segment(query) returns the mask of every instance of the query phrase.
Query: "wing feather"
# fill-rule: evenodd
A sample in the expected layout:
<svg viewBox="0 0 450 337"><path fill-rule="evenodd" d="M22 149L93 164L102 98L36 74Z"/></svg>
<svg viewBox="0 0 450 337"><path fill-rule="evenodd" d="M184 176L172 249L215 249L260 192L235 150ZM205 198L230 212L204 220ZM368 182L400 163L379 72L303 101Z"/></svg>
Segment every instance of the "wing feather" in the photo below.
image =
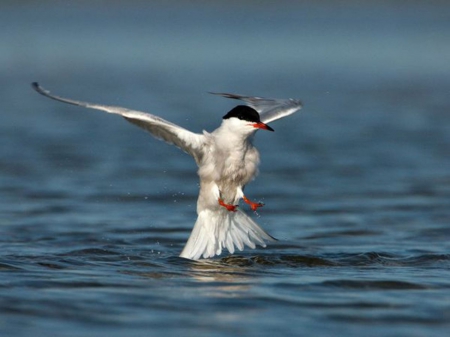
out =
<svg viewBox="0 0 450 337"><path fill-rule="evenodd" d="M290 115L302 108L302 104L300 100L294 99L277 99L257 97L239 95L237 94L225 93L221 93L209 92L212 94L243 101L256 110L260 115L261 121L264 123L268 123L276 120Z"/></svg>
<svg viewBox="0 0 450 337"><path fill-rule="evenodd" d="M198 161L202 155L203 147L205 140L205 135L194 133L152 114L133 110L121 107L96 104L92 103L69 99L50 94L50 92L42 87L35 81L32 85L33 89L42 95L49 98L72 105L81 106L87 108L99 110L114 114L120 115L130 122L148 131L156 138L163 140L180 148L192 156Z"/></svg>

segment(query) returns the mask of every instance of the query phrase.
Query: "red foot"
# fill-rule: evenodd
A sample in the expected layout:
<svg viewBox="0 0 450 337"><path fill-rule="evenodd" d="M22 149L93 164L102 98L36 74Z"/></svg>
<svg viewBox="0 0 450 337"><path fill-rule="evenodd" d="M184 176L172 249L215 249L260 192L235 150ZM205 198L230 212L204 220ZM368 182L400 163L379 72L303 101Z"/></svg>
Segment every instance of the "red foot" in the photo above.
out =
<svg viewBox="0 0 450 337"><path fill-rule="evenodd" d="M224 207L229 211L236 212L237 210L235 209L239 206L236 205L233 205L227 204L220 198L218 199L219 205L220 205Z"/></svg>
<svg viewBox="0 0 450 337"><path fill-rule="evenodd" d="M256 203L251 201L247 198L244 196L243 195L243 199L245 203L249 204L252 210L255 211L260 207L262 207L265 205L262 203Z"/></svg>

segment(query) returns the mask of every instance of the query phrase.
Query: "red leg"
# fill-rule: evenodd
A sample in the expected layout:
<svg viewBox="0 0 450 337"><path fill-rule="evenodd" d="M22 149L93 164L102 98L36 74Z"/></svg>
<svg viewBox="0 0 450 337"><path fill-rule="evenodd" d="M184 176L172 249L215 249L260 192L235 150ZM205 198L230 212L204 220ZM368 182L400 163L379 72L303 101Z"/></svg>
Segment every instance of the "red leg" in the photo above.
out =
<svg viewBox="0 0 450 337"><path fill-rule="evenodd" d="M255 211L260 207L264 206L264 204L262 203L257 203L250 201L247 197L243 196L243 199L245 203L249 204L252 210Z"/></svg>
<svg viewBox="0 0 450 337"><path fill-rule="evenodd" d="M233 205L227 204L220 198L218 199L219 205L220 205L224 207L229 211L236 212L237 210L235 209L239 206L237 205Z"/></svg>

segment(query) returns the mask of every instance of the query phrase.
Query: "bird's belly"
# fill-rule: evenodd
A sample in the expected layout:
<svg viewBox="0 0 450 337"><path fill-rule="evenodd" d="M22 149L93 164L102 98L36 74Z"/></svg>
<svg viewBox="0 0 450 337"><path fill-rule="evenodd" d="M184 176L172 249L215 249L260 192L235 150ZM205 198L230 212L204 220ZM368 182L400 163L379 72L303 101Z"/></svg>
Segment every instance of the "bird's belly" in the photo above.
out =
<svg viewBox="0 0 450 337"><path fill-rule="evenodd" d="M223 184L230 185L236 184L242 186L248 183L252 179L256 172L256 167L249 165L241 164L243 165L224 165L224 166L220 175L219 181L223 181Z"/></svg>
<svg viewBox="0 0 450 337"><path fill-rule="evenodd" d="M255 148L251 148L250 150L241 152L232 152L224 153L215 151L215 155L210 156L208 161L202 163L199 168L198 172L200 179L202 185L212 184L217 186L219 190L221 198L227 203L231 204L237 202L238 189L242 189L248 183L256 176L259 162L259 155Z"/></svg>

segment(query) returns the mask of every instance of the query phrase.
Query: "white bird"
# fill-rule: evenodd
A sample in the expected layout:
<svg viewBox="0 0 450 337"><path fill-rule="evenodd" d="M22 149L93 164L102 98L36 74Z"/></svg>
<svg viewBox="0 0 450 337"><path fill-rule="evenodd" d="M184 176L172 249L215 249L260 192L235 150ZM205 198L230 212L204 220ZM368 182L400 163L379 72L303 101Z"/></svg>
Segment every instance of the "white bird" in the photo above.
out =
<svg viewBox="0 0 450 337"><path fill-rule="evenodd" d="M264 204L251 201L244 195L245 185L255 178L258 172L259 153L252 143L253 137L258 129L274 131L267 123L292 114L302 107L301 101L292 99L271 99L223 93L211 93L225 97L244 101L248 105L238 105L225 115L221 125L211 133L205 131L201 134L194 133L154 115L121 107L96 104L69 99L53 95L35 82L31 85L37 92L52 99L66 103L120 115L130 122L147 130L154 136L178 147L192 156L198 165L198 174L200 178L200 189L197 204L198 218L180 257L195 260L212 257L221 254L225 247L232 255L237 247L241 252L245 245L253 249L258 245L266 248L266 241L276 240L267 233L248 216L238 208L240 198L255 211Z"/></svg>

